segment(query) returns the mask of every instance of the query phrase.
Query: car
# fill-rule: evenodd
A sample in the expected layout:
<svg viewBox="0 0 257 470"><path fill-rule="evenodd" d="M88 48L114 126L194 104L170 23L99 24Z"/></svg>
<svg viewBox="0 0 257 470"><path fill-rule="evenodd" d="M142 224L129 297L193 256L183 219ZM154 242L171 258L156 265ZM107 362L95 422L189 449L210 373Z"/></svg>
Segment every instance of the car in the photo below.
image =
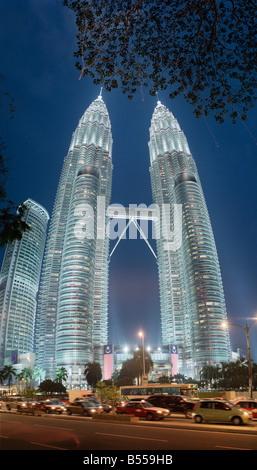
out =
<svg viewBox="0 0 257 470"><path fill-rule="evenodd" d="M90 405L91 406L97 409L98 412L102 412L103 411L103 407L99 400L95 399L91 397L87 398L85 397L83 398L76 398L74 401L74 403L78 403L77 402L81 403L83 402Z"/></svg>
<svg viewBox="0 0 257 470"><path fill-rule="evenodd" d="M101 409L105 412L109 412L112 410L112 406L106 403L101 402L98 398L92 395L88 395L85 397L79 397L75 398L74 402L80 401L80 402L84 401L93 403L96 406Z"/></svg>
<svg viewBox="0 0 257 470"><path fill-rule="evenodd" d="M140 398L136 397L138 398L129 398L129 402L142 402L140 401L144 402L147 401L146 398Z"/></svg>
<svg viewBox="0 0 257 470"><path fill-rule="evenodd" d="M235 425L239 425L246 424L251 420L251 416L249 412L243 409L239 408L235 405L226 401L209 399L201 400L194 406L192 414L193 419L197 423L208 422L227 423L231 423Z"/></svg>
<svg viewBox="0 0 257 470"><path fill-rule="evenodd" d="M58 399L49 399L38 403L37 408L46 413L56 413L60 414L66 410L65 403Z"/></svg>
<svg viewBox="0 0 257 470"><path fill-rule="evenodd" d="M33 409L37 409L38 407L38 402L32 399L24 398L22 399L20 399L17 403L17 411Z"/></svg>
<svg viewBox="0 0 257 470"><path fill-rule="evenodd" d="M11 409L18 410L27 407L30 402L32 402L32 399L24 398L26 397L14 396L4 397L2 404L3 406L2 405L3 410L5 408L9 411L13 410Z"/></svg>
<svg viewBox="0 0 257 470"><path fill-rule="evenodd" d="M94 403L99 406L101 406L103 411L106 412L110 412L112 410L112 406L107 403L105 403L101 402L98 398L94 397L93 397L89 399L92 403Z"/></svg>
<svg viewBox="0 0 257 470"><path fill-rule="evenodd" d="M92 403L77 400L67 405L66 406L66 410L68 415L76 414L84 416L88 416L91 417L100 412L97 408L98 407L94 407Z"/></svg>
<svg viewBox="0 0 257 470"><path fill-rule="evenodd" d="M125 403L125 405L116 407L116 414L123 414L132 415L145 418L150 421L151 420L157 420L165 418L169 415L169 410L160 407L156 407L146 401L140 400L138 402L134 401Z"/></svg>
<svg viewBox="0 0 257 470"><path fill-rule="evenodd" d="M69 403L69 397L67 396L64 397L63 396L61 400L64 404L65 405Z"/></svg>
<svg viewBox="0 0 257 470"><path fill-rule="evenodd" d="M107 403L102 403L101 401L101 405L103 406L103 411L107 413L108 413L112 410L112 406L111 405Z"/></svg>
<svg viewBox="0 0 257 470"><path fill-rule="evenodd" d="M257 419L257 401L253 399L242 398L240 399L233 400L233 403L239 407L247 410L252 413L252 417L253 419Z"/></svg>
<svg viewBox="0 0 257 470"><path fill-rule="evenodd" d="M18 403L17 408L17 412L22 412L31 414L41 416L41 408L38 402L32 399L25 399L25 401L22 401Z"/></svg>
<svg viewBox="0 0 257 470"><path fill-rule="evenodd" d="M2 398L2 409L6 409L9 411L12 409L17 409L17 404L19 399L20 401L21 397L17 396L6 396Z"/></svg>
<svg viewBox="0 0 257 470"><path fill-rule="evenodd" d="M101 406L103 411L108 413L109 412L112 410L112 406L110 404L102 402L97 398L95 397L90 398L91 401L99 406Z"/></svg>
<svg viewBox="0 0 257 470"><path fill-rule="evenodd" d="M170 413L184 413L187 418L191 418L193 409L197 399L193 399L182 395L172 395L174 396L159 394L149 396L146 401L152 404L152 405L169 409Z"/></svg>

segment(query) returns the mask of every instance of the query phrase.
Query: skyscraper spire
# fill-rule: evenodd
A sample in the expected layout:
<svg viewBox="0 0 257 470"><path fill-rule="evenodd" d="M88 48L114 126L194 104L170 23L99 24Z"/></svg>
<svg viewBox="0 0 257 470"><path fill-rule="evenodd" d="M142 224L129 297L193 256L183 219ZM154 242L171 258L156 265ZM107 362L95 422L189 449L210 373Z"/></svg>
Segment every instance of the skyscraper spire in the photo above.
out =
<svg viewBox="0 0 257 470"><path fill-rule="evenodd" d="M98 96L98 100L102 100L102 93L103 87L101 87L100 90L100 94Z"/></svg>
<svg viewBox="0 0 257 470"><path fill-rule="evenodd" d="M159 95L157 90L156 92L157 102L157 106L160 106L161 105L161 101L159 99Z"/></svg>

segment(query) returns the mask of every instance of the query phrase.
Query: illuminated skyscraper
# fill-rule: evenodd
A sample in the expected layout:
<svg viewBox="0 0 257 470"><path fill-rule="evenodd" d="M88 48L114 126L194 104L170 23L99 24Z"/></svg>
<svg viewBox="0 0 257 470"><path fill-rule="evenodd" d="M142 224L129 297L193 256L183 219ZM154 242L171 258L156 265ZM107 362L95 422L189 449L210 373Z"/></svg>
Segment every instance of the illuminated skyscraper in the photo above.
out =
<svg viewBox="0 0 257 470"><path fill-rule="evenodd" d="M204 364L216 364L230 359L230 349L228 333L222 328L222 322L227 321L227 316L220 270L214 237L202 188L195 162L190 152L186 138L177 121L169 110L159 100L152 116L149 147L151 164L150 169L153 199L160 207L164 204L170 205L170 219L172 224L174 217L174 204L181 205L182 211L182 242L180 248L169 250L167 242L162 236L157 241L157 248L160 291L162 339L163 344L172 344L178 346L179 359L179 372L189 376L196 376Z"/></svg>
<svg viewBox="0 0 257 470"><path fill-rule="evenodd" d="M87 362L94 360L101 363L103 348L108 342L108 277L109 241L106 231L108 220L105 214L110 203L112 174L112 138L110 121L107 109L100 95L88 108L80 120L72 138L68 153L64 161L51 220L43 265L39 295L36 331L36 363L45 369L48 377L53 377L57 367L65 367L74 380L80 380L82 370ZM163 205L170 208L169 216L172 223L177 206L182 207L182 234L181 243L175 250L172 244L174 240L170 234L168 240L163 238L163 230L157 241L157 250L160 288L162 345L173 345L179 354L179 372L192 377L197 376L204 364L216 364L230 359L230 349L228 333L222 328L222 324L227 318L220 268L210 220L195 162L190 152L186 138L177 121L169 110L158 101L152 117L149 146L151 163L150 170L154 203L161 214L160 227L164 225ZM126 209L126 217L130 217Z"/></svg>
<svg viewBox="0 0 257 470"><path fill-rule="evenodd" d="M112 144L111 125L107 109L101 95L88 107L81 118L73 135L68 153L64 162L50 224L43 266L38 303L36 337L36 356L37 364L45 369L48 377L53 377L56 368L64 367L72 374L80 374L80 368L93 359L92 350L107 343L108 321L108 263L109 239L105 235L105 225L97 233L96 206L102 206L104 213L110 202L112 174ZM92 230L91 237L86 236L87 230ZM92 212L84 223L90 207ZM88 227L90 216L92 224Z"/></svg>
<svg viewBox="0 0 257 470"><path fill-rule="evenodd" d="M34 333L36 310L36 300L38 289L46 235L47 225L49 218L47 211L39 204L28 198L24 203L27 208L24 215L24 220L32 229L24 233L21 240L17 240L9 244L6 249L2 265L0 276L0 330L1 364L10 363L10 359L13 353L17 355L33 353L34 349Z"/></svg>

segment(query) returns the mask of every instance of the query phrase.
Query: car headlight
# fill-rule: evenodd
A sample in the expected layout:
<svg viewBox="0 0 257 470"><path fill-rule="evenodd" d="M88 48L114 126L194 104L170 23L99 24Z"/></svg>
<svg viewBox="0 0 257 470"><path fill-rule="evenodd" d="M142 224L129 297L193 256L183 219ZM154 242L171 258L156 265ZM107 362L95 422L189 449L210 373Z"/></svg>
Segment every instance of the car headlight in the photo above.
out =
<svg viewBox="0 0 257 470"><path fill-rule="evenodd" d="M249 413L247 412L243 412L244 415L249 416Z"/></svg>
<svg viewBox="0 0 257 470"><path fill-rule="evenodd" d="M95 409L91 409L92 414L93 413L97 411Z"/></svg>

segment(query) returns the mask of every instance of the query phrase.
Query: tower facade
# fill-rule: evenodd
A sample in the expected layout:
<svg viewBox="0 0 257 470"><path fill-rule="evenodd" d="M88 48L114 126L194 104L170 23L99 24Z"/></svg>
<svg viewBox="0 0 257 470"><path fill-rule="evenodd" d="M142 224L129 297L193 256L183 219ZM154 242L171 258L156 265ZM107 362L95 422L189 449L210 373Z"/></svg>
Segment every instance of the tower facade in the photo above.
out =
<svg viewBox="0 0 257 470"><path fill-rule="evenodd" d="M150 153L150 170L153 200L160 208L164 205L169 208L169 221L174 221L176 207L180 207L182 211L182 236L180 245L173 249L169 249L169 242L174 243L174 239L166 240L162 230L157 242L157 247L160 293L162 340L163 344L172 344L178 346L179 360L179 372L189 376L197 376L204 365L209 364L215 364L228 361L230 357L230 347L228 334L222 327L222 322L227 321L226 309L219 263L213 232L197 168L191 153L185 136L173 114L159 100L152 116L150 131L149 149ZM166 221L161 217L161 226Z"/></svg>
<svg viewBox="0 0 257 470"><path fill-rule="evenodd" d="M2 265L0 276L0 331L1 365L4 365L6 361L9 362L13 353L20 355L34 352L34 333L36 310L36 300L39 284L40 274L46 237L46 233L49 216L47 212L42 206L31 199L27 199L24 203L27 208L24 215L24 220L32 229L24 233L21 240L17 240L7 245Z"/></svg>
<svg viewBox="0 0 257 470"><path fill-rule="evenodd" d="M79 374L79 369L93 359L93 348L106 344L108 329L108 262L109 240L105 233L105 224L107 220L101 220L102 233L97 233L97 219L96 210L100 205L104 215L110 202L112 174L112 138L110 121L107 109L101 95L88 107L81 118L73 135L68 153L64 161L50 224L43 265L38 304L36 336L36 363L45 369L48 377L53 377L57 367L65 367L72 374Z"/></svg>

